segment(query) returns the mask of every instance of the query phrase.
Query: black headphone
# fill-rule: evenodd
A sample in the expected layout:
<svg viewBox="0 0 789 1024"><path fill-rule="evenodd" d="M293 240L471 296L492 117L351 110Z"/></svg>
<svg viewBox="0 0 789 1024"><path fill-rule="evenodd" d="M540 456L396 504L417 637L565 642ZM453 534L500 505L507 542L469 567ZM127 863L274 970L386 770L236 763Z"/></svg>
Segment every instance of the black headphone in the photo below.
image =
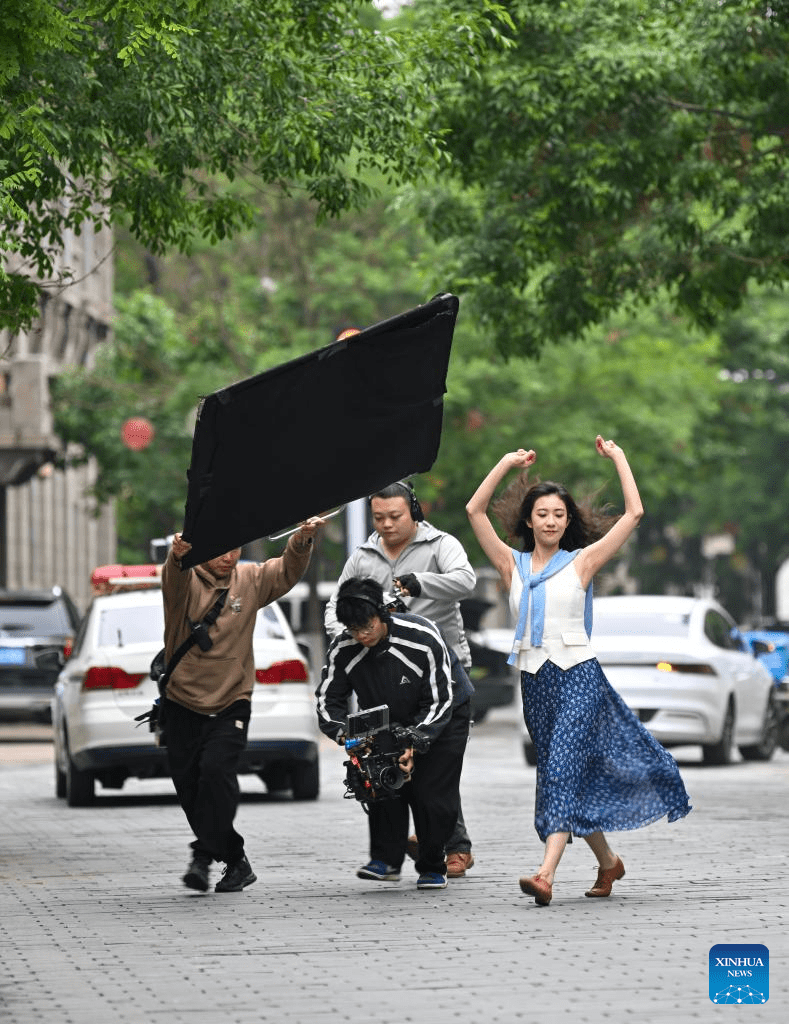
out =
<svg viewBox="0 0 789 1024"><path fill-rule="evenodd" d="M398 481L398 483L408 491L408 498L411 517L414 522L419 522L424 521L424 514L413 487L409 481Z"/></svg>
<svg viewBox="0 0 789 1024"><path fill-rule="evenodd" d="M389 614L389 608L386 603L386 599L384 594L382 601L377 601L365 591L351 587L338 596L338 600L352 599L364 603L374 610L374 613L379 616L382 620L388 620Z"/></svg>
<svg viewBox="0 0 789 1024"><path fill-rule="evenodd" d="M366 604L374 610L376 615L382 617L389 611L385 604L377 602L367 594L354 591L349 591L342 594L341 600L352 599Z"/></svg>
<svg viewBox="0 0 789 1024"><path fill-rule="evenodd" d="M400 487L404 493L400 495L397 494L387 495L387 497L394 497L401 496L408 502L411 519L416 523L424 521L425 517L412 485L409 481L399 480L383 489L385 491ZM370 495L370 504L374 498L384 497L380 492Z"/></svg>

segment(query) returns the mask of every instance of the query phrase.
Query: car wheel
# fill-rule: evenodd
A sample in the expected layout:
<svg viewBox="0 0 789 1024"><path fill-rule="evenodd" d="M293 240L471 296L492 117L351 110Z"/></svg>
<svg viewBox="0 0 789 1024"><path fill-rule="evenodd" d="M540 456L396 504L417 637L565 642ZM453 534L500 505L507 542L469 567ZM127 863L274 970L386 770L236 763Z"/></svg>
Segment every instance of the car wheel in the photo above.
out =
<svg viewBox="0 0 789 1024"><path fill-rule="evenodd" d="M66 774L60 770L56 757L54 766L55 776L55 794L57 798L66 798L67 794L67 783Z"/></svg>
<svg viewBox="0 0 789 1024"><path fill-rule="evenodd" d="M266 767L257 774L266 787L268 793L272 793L285 791L291 788L290 778L286 766L281 763Z"/></svg>
<svg viewBox="0 0 789 1024"><path fill-rule="evenodd" d="M317 799L319 792L319 764L317 760L310 762L301 762L293 766L290 773L293 798L300 801Z"/></svg>
<svg viewBox="0 0 789 1024"><path fill-rule="evenodd" d="M702 746L703 758L703 763L711 765L728 765L732 760L735 718L734 706L729 702L723 723L720 737L717 743Z"/></svg>
<svg viewBox="0 0 789 1024"><path fill-rule="evenodd" d="M774 697L772 691L769 695L762 724L761 738L757 744L739 747L742 757L747 760L762 761L767 761L771 759L778 745L778 720Z"/></svg>
<svg viewBox="0 0 789 1024"><path fill-rule="evenodd" d="M62 799L66 797L66 775L61 766L62 761L64 760L62 752L62 734L57 722L53 723L53 738L54 770L55 793L56 797Z"/></svg>
<svg viewBox="0 0 789 1024"><path fill-rule="evenodd" d="M92 772L79 770L74 764L70 752L66 746L66 790L65 794L68 806L73 807L82 807L91 805L94 801L95 795L95 780Z"/></svg>
<svg viewBox="0 0 789 1024"><path fill-rule="evenodd" d="M525 760L528 765L533 766L537 766L537 757L536 750L532 743L524 742L523 745L523 751Z"/></svg>

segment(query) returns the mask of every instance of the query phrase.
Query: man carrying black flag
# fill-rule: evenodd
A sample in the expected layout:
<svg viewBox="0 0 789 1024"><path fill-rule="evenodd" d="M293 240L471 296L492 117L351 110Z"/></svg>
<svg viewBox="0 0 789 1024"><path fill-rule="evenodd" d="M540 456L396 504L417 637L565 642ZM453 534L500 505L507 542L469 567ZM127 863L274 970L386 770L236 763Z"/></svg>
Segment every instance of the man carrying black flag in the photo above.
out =
<svg viewBox="0 0 789 1024"><path fill-rule="evenodd" d="M180 563L192 546L177 533L161 574L165 616L165 648L167 661L191 634L198 638L173 668L165 689L163 721L170 769L177 795L195 836L191 863L182 880L187 887L203 892L209 889L209 872L212 861L224 862L226 866L215 892L239 891L257 880L245 854L243 837L232 827L239 801L238 760L246 744L255 674L252 640L258 609L287 593L300 580L309 563L314 534L324 521L312 517L290 537L282 556L259 563L239 563L240 547L190 569L183 570Z"/></svg>

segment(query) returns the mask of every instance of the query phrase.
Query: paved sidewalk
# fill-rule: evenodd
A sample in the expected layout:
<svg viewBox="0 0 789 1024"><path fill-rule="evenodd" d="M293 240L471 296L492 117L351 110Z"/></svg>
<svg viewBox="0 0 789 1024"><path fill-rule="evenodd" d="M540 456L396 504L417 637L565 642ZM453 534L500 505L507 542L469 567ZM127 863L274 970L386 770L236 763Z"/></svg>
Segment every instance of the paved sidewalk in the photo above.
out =
<svg viewBox="0 0 789 1024"><path fill-rule="evenodd" d="M353 870L366 859L366 820L357 802L342 800L342 751L327 744L322 753L322 798L314 804L269 798L257 780L246 779L239 821L259 882L240 894L193 894L180 885L190 836L167 783L129 783L120 795L100 794L95 808L70 809L54 798L52 765L45 746L19 766L0 758L0 1019L6 1024L217 1024L334 1024L369 1021L379 1024L493 1024L562 1022L612 1024L706 1021L784 1022L789 1015L789 754L781 752L771 763L703 769L693 748L677 752L695 810L683 821L614 836L628 872L608 901L583 898L596 873L591 855L582 841L568 847L548 909L521 895L516 878L537 868L541 847L532 826L534 771L522 761L515 713L507 709L474 729L463 785L464 806L478 865L442 892L417 892L410 862L399 885L356 880ZM708 951L716 943L762 943L770 950L770 999L765 1005L715 1006L708 997Z"/></svg>

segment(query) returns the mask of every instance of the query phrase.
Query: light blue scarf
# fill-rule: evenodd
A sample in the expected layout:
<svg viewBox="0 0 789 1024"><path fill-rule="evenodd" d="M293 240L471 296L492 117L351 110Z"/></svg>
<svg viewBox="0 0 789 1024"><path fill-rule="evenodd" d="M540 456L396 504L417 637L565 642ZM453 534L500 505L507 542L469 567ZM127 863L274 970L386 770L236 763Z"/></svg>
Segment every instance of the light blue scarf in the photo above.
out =
<svg viewBox="0 0 789 1024"><path fill-rule="evenodd" d="M520 552L512 549L523 584L523 588L512 652L508 659L508 665L516 665L521 642L524 636L529 607L530 595L533 591L531 623L531 647L542 647L545 611L545 581L557 573L572 561L581 549L570 552L560 548L538 575L531 575L531 563L532 557L530 552ZM592 625L593 586L591 580L586 592L584 617L587 636L591 639Z"/></svg>

